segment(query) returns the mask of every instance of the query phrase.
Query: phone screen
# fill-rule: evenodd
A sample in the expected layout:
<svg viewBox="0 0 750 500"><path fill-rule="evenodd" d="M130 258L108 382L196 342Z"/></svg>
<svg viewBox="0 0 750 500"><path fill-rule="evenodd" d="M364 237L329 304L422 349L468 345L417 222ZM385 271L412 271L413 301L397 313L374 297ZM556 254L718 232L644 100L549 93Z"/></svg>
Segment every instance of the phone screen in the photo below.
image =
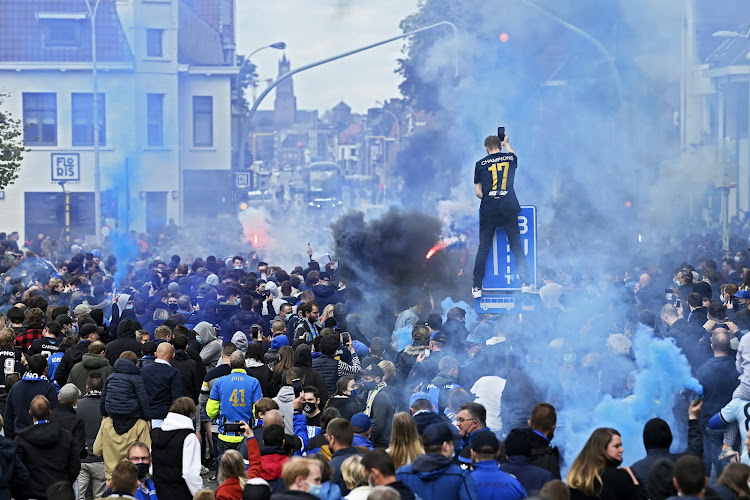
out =
<svg viewBox="0 0 750 500"><path fill-rule="evenodd" d="M502 142L505 138L505 127L498 127L498 136Z"/></svg>
<svg viewBox="0 0 750 500"><path fill-rule="evenodd" d="M295 395L295 399L299 397L299 396L302 392L302 387L300 379L296 379L292 381L292 383L294 390Z"/></svg>
<svg viewBox="0 0 750 500"><path fill-rule="evenodd" d="M346 333L342 333L342 337L343 343L344 345L348 345L350 343L351 339L349 333L344 332Z"/></svg>

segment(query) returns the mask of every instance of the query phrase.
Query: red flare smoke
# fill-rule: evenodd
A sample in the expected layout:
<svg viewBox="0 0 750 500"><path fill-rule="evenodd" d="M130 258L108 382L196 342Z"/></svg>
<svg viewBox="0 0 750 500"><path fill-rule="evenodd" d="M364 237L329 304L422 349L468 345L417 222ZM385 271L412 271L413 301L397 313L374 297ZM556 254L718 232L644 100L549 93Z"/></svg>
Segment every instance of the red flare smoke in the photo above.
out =
<svg viewBox="0 0 750 500"><path fill-rule="evenodd" d="M430 259L434 254L440 250L445 249L448 243L444 240L440 240L428 251L426 255L426 259Z"/></svg>

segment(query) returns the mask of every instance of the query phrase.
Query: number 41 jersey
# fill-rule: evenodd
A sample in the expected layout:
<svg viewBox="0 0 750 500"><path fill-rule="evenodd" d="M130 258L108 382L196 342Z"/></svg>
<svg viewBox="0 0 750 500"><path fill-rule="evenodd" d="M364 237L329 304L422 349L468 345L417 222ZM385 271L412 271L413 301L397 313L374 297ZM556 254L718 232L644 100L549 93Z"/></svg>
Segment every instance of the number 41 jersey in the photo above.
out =
<svg viewBox="0 0 750 500"><path fill-rule="evenodd" d="M483 196L481 202L480 209L481 213L492 211L493 212L501 211L517 213L521 210L514 189L514 182L517 165L517 156L513 153L501 153L489 154L475 164L474 184L481 184Z"/></svg>

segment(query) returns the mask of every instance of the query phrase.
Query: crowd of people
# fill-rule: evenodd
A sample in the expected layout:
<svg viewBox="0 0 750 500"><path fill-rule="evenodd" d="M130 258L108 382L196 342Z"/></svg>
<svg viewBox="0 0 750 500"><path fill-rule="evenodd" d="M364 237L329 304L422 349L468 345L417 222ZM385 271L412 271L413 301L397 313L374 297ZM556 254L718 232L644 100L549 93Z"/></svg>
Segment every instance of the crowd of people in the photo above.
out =
<svg viewBox="0 0 750 500"><path fill-rule="evenodd" d="M603 273L600 279L559 269L544 268L539 288L543 311L519 315L483 315L475 325L467 306L443 309L429 288L416 289L411 306L381 319L395 335L376 337L358 313L367 300L353 300L333 261L321 267L314 259L288 270L262 261L254 254L199 258L184 263L176 254L167 261L144 250L131 262L119 262L104 249L76 245L69 259L55 262L14 238L1 238L0 361L4 371L0 413L4 437L0 437L0 498L53 498L222 499L479 499L664 499L678 497L750 499L749 419L750 397L750 277L743 253L728 256L706 243L692 246L694 267L689 261ZM592 420L593 410L602 399L632 399L640 367L634 354L634 339L644 335L651 339L672 339L703 392L680 392L668 415L650 415L641 435L646 454L623 467L623 435ZM554 438L559 418L574 405L579 418L563 425L587 430L589 437L582 449L560 451ZM394 332L411 332L406 341Z"/></svg>

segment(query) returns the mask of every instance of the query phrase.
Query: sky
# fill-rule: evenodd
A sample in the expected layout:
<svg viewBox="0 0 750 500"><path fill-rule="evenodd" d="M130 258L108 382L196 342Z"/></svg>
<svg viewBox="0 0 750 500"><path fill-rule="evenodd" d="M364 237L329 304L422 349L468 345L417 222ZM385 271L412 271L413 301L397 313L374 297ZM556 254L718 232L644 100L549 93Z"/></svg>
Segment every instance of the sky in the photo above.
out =
<svg viewBox="0 0 750 500"><path fill-rule="evenodd" d="M280 41L287 43L286 51L266 49L252 56L260 79L259 93L264 89L267 78L275 79L278 72L278 61L284 52L291 61L291 69L340 53L400 34L399 22L417 9L418 0L280 0L269 2L254 0L238 0L237 5L237 54L247 54L263 46ZM343 100L357 113L362 113L379 101L400 96L398 88L401 79L394 71L403 46L402 39L306 71L294 76L294 86L298 109L318 109L321 114ZM275 93L271 92L261 104L260 109L272 109Z"/></svg>

